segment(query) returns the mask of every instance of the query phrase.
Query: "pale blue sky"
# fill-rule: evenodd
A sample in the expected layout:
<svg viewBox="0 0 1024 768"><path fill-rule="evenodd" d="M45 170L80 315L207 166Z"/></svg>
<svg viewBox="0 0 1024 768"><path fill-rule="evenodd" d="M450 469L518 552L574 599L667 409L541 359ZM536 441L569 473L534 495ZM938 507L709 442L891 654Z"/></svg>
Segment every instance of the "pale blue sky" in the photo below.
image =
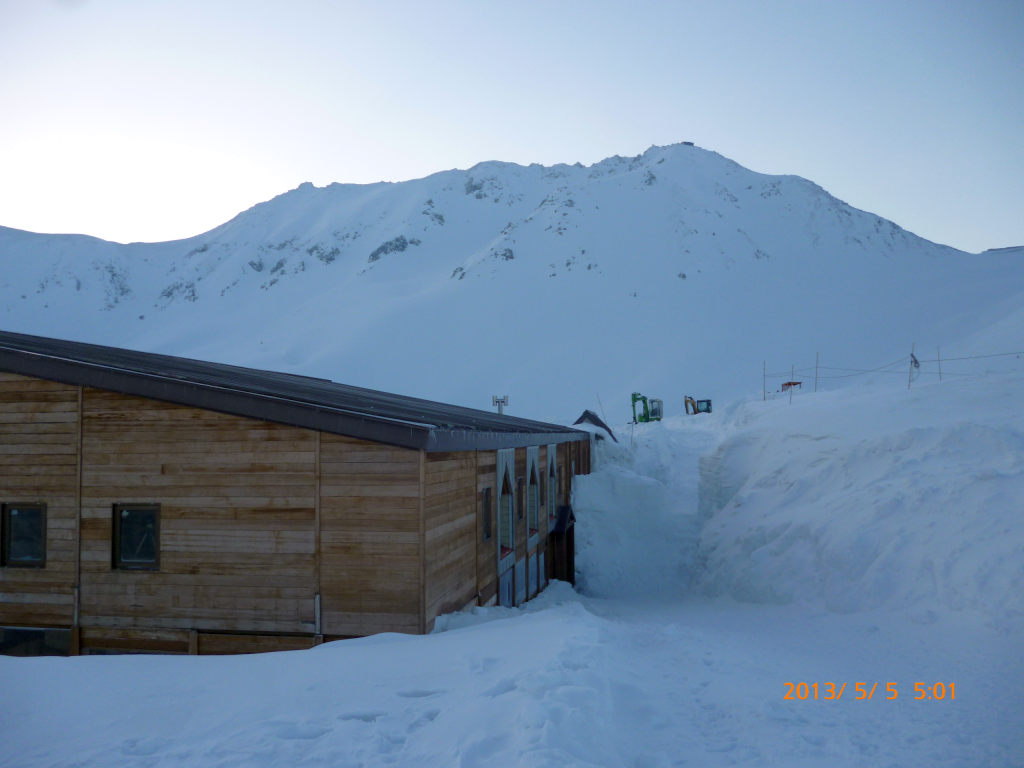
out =
<svg viewBox="0 0 1024 768"><path fill-rule="evenodd" d="M608 156L637 154L652 145L691 140L760 172L801 174L858 207L880 214L929 239L969 250L1024 244L1024 2L783 2L779 3L421 2L165 2L0 0L0 224L46 232L81 232L119 241L168 239L198 234L251 205L301 183L397 181L492 159L525 163L594 162Z"/></svg>

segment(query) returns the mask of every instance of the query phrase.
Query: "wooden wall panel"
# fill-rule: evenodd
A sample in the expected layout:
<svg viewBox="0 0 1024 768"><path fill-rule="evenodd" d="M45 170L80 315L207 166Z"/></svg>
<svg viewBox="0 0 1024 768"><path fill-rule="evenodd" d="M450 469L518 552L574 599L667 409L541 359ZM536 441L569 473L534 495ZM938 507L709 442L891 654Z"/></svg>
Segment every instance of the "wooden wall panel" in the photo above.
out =
<svg viewBox="0 0 1024 768"><path fill-rule="evenodd" d="M325 635L360 636L384 631L414 633L420 632L420 552L419 533L420 519L419 452L323 433L320 448L320 518L321 556L320 565L322 630Z"/></svg>
<svg viewBox="0 0 1024 768"><path fill-rule="evenodd" d="M551 491L548 481L548 470L547 457L548 449L546 445L542 445L539 449L538 469L540 478L540 499L539 522L539 529L542 549L547 537L549 529L548 500L548 495Z"/></svg>
<svg viewBox="0 0 1024 768"><path fill-rule="evenodd" d="M462 607L475 598L484 604L496 594L496 452L428 454L332 435L316 432L111 393L0 374L0 501L47 504L47 560L45 569L0 568L0 623L18 626L69 626L73 623L76 579L78 495L81 491L81 636L84 648L187 650L190 630L201 630L207 653L269 648L277 643L304 645L315 630L314 599L320 585L323 635L356 636L385 631L428 632L436 615ZM159 572L113 570L110 563L113 505L132 502L161 504L161 559ZM579 474L591 470L589 444L560 444L557 453L564 483L559 504L570 502L572 460ZM480 491L492 490L491 540L483 541ZM526 554L526 509L516 509L516 545L519 558ZM238 632L287 635L282 641L240 641ZM515 478L526 477L525 449L515 450ZM547 534L546 514L540 516L542 540ZM540 447L540 468L546 467L546 447ZM79 438L82 442L81 490L79 480Z"/></svg>
<svg viewBox="0 0 1024 768"><path fill-rule="evenodd" d="M269 636L227 634L200 633L198 640L198 655L209 655L259 653L277 651L302 650L312 648L314 644L314 638L308 637Z"/></svg>
<svg viewBox="0 0 1024 768"><path fill-rule="evenodd" d="M314 632L315 562L315 432L86 388L83 397L82 538L81 624L85 627L149 628L308 634ZM111 569L112 507L121 503L160 503L160 571L125 571Z"/></svg>
<svg viewBox="0 0 1024 768"><path fill-rule="evenodd" d="M69 627L73 624L77 550L78 436L78 388L0 372L0 503L46 503L46 537L45 568L0 567L0 624L39 627Z"/></svg>
<svg viewBox="0 0 1024 768"><path fill-rule="evenodd" d="M477 597L477 463L475 450L455 453L434 453L426 455L424 511L425 519L426 595L425 631L431 631L436 616L462 608Z"/></svg>

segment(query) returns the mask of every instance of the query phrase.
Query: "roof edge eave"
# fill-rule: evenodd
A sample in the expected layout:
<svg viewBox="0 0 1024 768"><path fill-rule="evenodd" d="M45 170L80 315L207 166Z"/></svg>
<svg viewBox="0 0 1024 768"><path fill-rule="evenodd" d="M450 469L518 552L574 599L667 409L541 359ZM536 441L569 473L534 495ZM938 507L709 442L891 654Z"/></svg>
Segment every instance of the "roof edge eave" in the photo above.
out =
<svg viewBox="0 0 1024 768"><path fill-rule="evenodd" d="M341 412L325 407L264 395L116 369L97 367L90 364L14 350L0 348L0 371L76 386L82 386L243 417L314 430L417 450L427 450L432 438L432 431L428 426Z"/></svg>
<svg viewBox="0 0 1024 768"><path fill-rule="evenodd" d="M431 431L424 450L429 453L440 452L456 452L474 450L492 450L496 449L526 447L589 440L591 436L590 432L569 429L557 432L503 432L450 429L435 429Z"/></svg>

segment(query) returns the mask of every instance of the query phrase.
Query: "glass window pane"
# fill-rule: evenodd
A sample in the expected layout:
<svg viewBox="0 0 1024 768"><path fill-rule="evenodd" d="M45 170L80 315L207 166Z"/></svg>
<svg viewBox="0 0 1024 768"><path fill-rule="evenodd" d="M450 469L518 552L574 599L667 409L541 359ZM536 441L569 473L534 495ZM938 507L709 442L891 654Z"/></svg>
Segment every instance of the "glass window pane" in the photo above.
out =
<svg viewBox="0 0 1024 768"><path fill-rule="evenodd" d="M9 538L8 561L14 563L23 562L42 562L44 554L44 509L38 508L9 508Z"/></svg>
<svg viewBox="0 0 1024 768"><path fill-rule="evenodd" d="M120 513L120 562L131 564L155 563L157 554L156 531L156 510L123 509Z"/></svg>

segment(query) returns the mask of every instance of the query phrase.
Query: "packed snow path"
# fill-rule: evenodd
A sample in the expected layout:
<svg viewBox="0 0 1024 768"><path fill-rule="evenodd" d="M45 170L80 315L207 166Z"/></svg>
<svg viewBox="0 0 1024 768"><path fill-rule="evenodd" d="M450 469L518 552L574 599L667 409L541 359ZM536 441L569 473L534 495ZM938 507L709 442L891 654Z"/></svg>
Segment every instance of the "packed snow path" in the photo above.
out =
<svg viewBox="0 0 1024 768"><path fill-rule="evenodd" d="M522 609L483 609L449 616L430 637L384 636L329 644L307 651L240 657L139 656L24 659L0 658L0 766L624 766L1011 766L1024 766L1024 522L1024 381L995 378L907 390L870 388L800 398L794 403L740 403L707 419L677 419L637 430L633 445L603 445L596 473L578 483L580 595L559 582ZM914 684L955 684L956 698L915 700ZM819 699L785 699L786 683L819 683ZM878 684L870 700L857 698L856 683ZM839 700L825 700L827 682L846 686Z"/></svg>

